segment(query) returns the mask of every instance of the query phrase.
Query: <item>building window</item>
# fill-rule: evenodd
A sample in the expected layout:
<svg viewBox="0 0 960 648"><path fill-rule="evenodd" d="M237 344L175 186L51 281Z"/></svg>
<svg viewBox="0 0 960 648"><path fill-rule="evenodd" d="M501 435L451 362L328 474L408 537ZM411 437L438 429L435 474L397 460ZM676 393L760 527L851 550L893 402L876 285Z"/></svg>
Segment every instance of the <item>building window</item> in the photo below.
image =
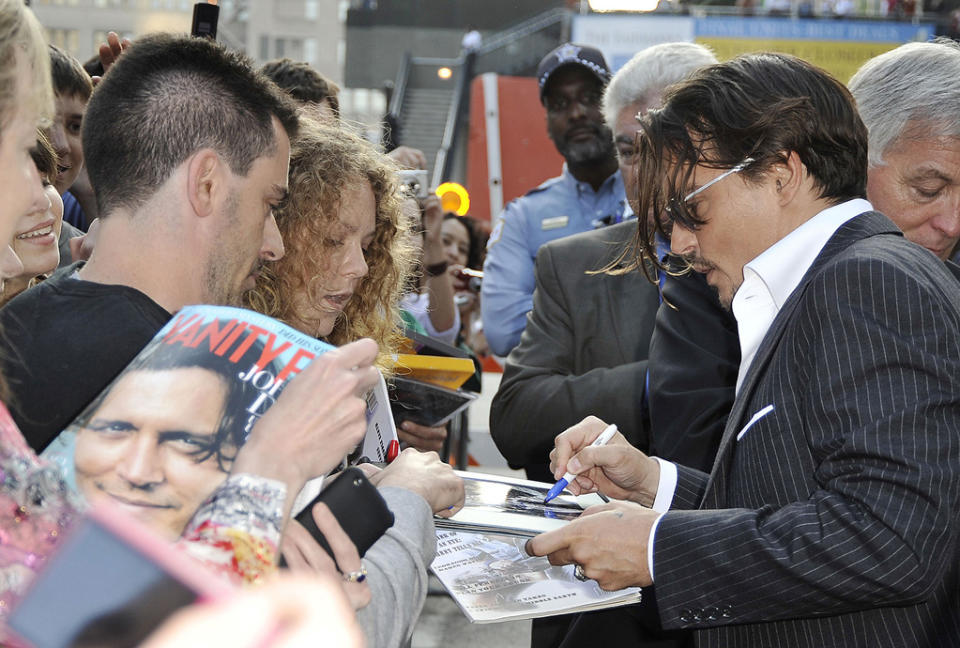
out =
<svg viewBox="0 0 960 648"><path fill-rule="evenodd" d="M306 38L303 42L303 60L312 65L315 65L317 61L317 39L313 38Z"/></svg>
<svg viewBox="0 0 960 648"><path fill-rule="evenodd" d="M259 56L260 60L265 61L270 60L269 45L269 37L266 35L260 35L260 48Z"/></svg>
<svg viewBox="0 0 960 648"><path fill-rule="evenodd" d="M274 53L276 58L282 58L286 56L285 51L285 40L281 38L277 38L274 43L275 47L275 51Z"/></svg>
<svg viewBox="0 0 960 648"><path fill-rule="evenodd" d="M305 0L305 18L308 20L316 20L318 15L318 4L317 0Z"/></svg>
<svg viewBox="0 0 960 648"><path fill-rule="evenodd" d="M79 55L78 30L61 28L47 28L46 31L49 42L75 57Z"/></svg>

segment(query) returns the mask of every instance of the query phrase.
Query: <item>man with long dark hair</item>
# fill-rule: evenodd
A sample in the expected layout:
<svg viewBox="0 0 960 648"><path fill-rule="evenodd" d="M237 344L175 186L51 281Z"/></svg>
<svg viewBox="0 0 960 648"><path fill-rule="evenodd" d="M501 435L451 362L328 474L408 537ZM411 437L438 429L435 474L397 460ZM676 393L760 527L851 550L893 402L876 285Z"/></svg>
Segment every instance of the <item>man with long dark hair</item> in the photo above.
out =
<svg viewBox="0 0 960 648"><path fill-rule="evenodd" d="M954 646L960 643L960 523L955 509L960 493L960 391L960 286L939 259L905 238L895 225L866 202L867 134L848 91L823 71L790 56L760 53L708 68L668 93L662 109L647 114L639 141L640 213L654 213L653 228L671 239L672 251L705 277L737 318L742 356L736 398L710 475L646 456L619 439L604 447L586 448L604 425L591 417L558 436L552 457L554 471L578 473L573 490L595 487L627 502L600 506L565 528L531 540L529 550L556 563L577 563L579 572L608 589L656 583L658 613L665 628L695 628L699 646ZM641 218L639 241L646 257L655 262L651 228Z"/></svg>

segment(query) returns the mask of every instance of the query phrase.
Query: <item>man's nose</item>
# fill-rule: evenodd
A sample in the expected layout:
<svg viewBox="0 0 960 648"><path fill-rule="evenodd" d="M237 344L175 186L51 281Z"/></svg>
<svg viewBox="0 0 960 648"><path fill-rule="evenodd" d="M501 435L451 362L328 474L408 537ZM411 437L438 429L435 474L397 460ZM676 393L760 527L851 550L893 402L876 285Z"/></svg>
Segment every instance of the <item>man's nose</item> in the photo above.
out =
<svg viewBox="0 0 960 648"><path fill-rule="evenodd" d="M948 205L944 205L944 210L935 216L933 220L933 226L946 236L955 239L960 237L960 191L955 191L951 201Z"/></svg>
<svg viewBox="0 0 960 648"><path fill-rule="evenodd" d="M568 109L568 117L571 119L580 119L586 117L587 108L586 101L580 97L572 98Z"/></svg>
<svg viewBox="0 0 960 648"><path fill-rule="evenodd" d="M280 259L285 255L285 250L281 234L273 214L266 221L264 229L262 245L259 258L269 261L275 261Z"/></svg>
<svg viewBox="0 0 960 648"><path fill-rule="evenodd" d="M49 128L50 141L56 152L62 157L69 151L70 147L62 124L55 123Z"/></svg>
<svg viewBox="0 0 960 648"><path fill-rule="evenodd" d="M698 245L696 235L691 231L675 223L673 226L671 236L671 252L676 255L689 255L698 253Z"/></svg>
<svg viewBox="0 0 960 648"><path fill-rule="evenodd" d="M142 488L161 483L164 478L160 463L159 456L160 449L155 438L148 434L138 434L131 441L117 468L118 475L133 486Z"/></svg>

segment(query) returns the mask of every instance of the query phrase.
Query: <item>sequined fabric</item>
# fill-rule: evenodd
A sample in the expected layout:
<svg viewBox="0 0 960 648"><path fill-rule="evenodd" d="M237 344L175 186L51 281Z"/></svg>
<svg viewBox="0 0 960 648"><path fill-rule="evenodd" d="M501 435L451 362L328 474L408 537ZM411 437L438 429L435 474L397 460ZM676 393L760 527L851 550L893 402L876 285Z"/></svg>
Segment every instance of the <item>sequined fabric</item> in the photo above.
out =
<svg viewBox="0 0 960 648"><path fill-rule="evenodd" d="M26 443L5 407L0 403L0 620L6 615L8 609L57 545L64 531L68 529L83 505L62 480L55 467L40 462Z"/></svg>

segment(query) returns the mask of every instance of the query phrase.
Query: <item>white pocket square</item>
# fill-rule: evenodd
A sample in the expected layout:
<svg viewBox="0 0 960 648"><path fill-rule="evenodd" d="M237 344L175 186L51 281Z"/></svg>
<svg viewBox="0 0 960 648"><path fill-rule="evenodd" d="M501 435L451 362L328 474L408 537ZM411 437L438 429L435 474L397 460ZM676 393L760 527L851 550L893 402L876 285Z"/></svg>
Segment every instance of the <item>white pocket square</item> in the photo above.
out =
<svg viewBox="0 0 960 648"><path fill-rule="evenodd" d="M774 405L770 404L755 413L748 422L738 433L736 437L737 442L741 440L741 439L754 424L774 410Z"/></svg>

